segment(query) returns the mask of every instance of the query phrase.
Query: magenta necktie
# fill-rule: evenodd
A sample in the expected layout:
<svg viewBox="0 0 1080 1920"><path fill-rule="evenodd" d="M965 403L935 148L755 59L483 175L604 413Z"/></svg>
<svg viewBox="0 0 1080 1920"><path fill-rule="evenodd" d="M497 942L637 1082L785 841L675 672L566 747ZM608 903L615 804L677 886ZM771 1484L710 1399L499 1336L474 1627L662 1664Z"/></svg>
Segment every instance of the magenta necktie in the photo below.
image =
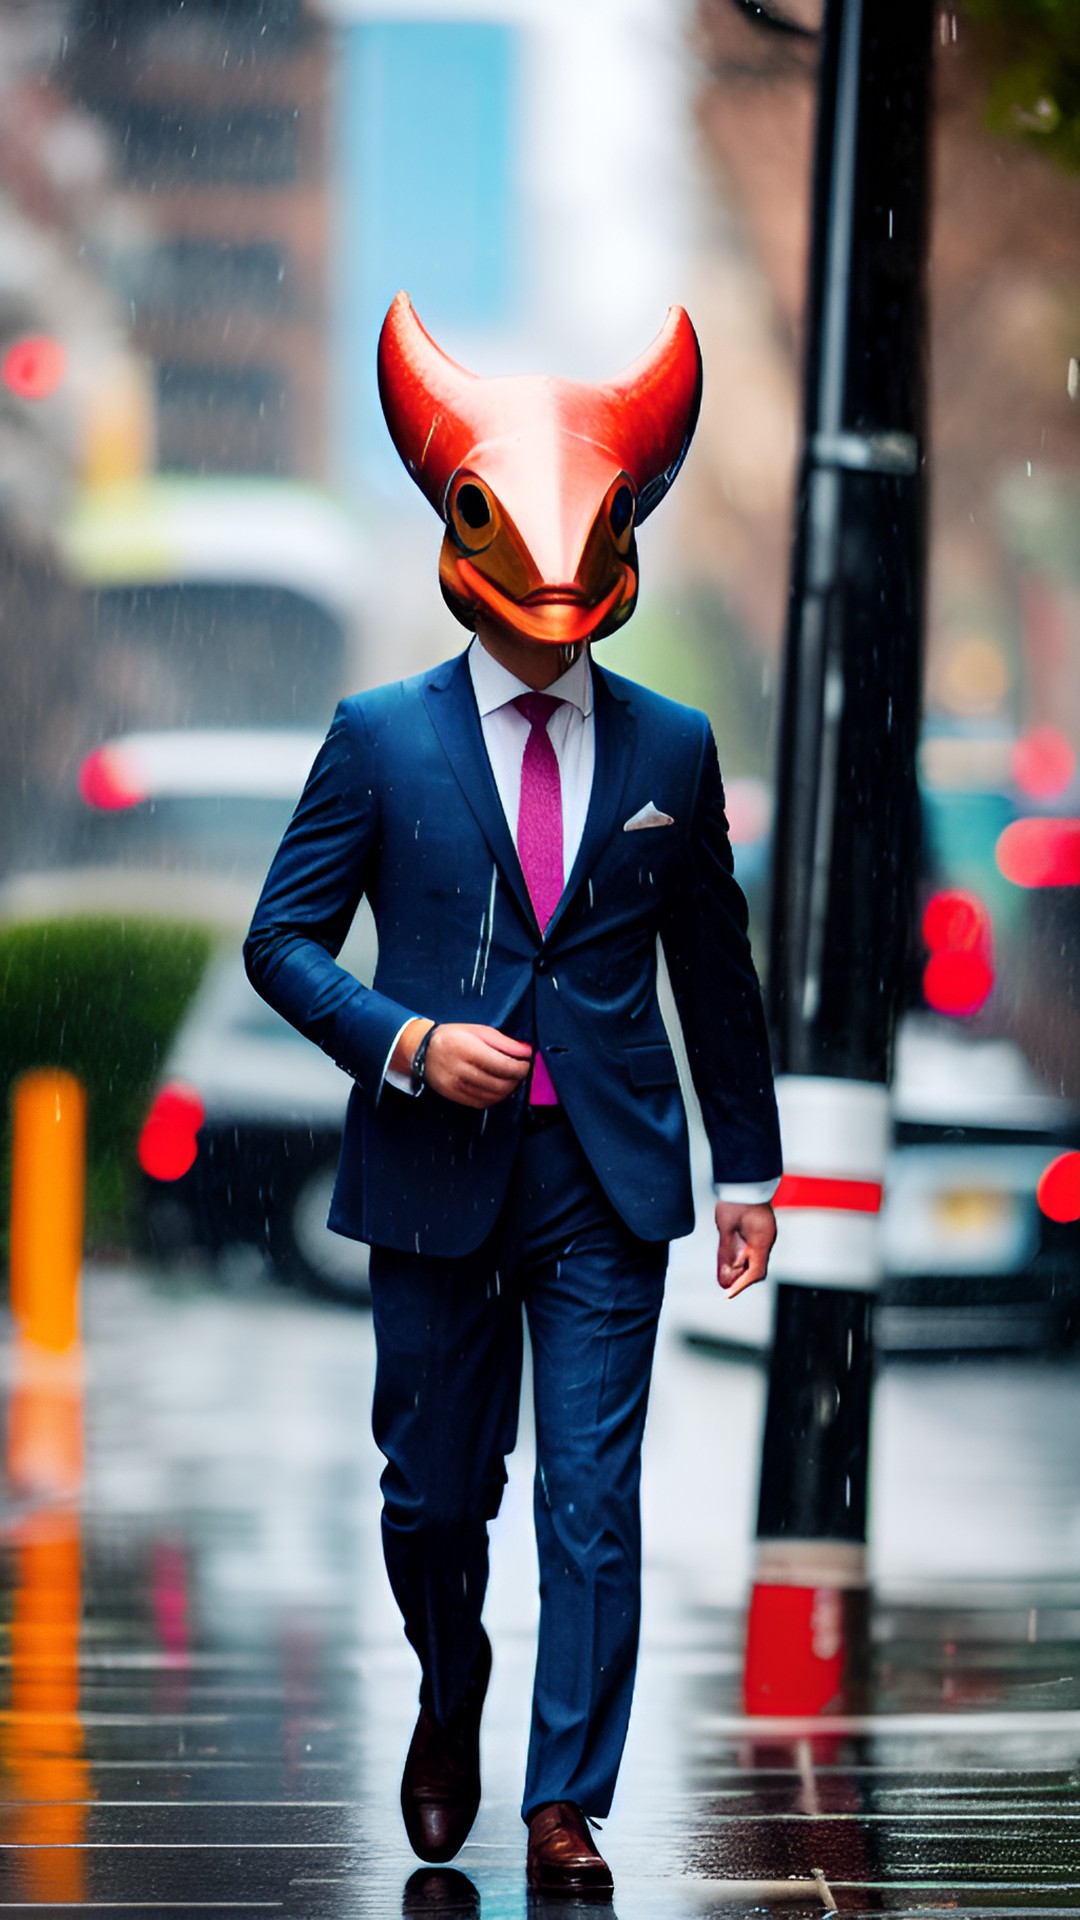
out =
<svg viewBox="0 0 1080 1920"><path fill-rule="evenodd" d="M531 729L523 755L517 835L517 847L522 870L541 931L545 932L564 889L561 781L558 760L547 730L552 715L563 703L558 698L536 691L517 697L512 704L529 721ZM536 1054L529 1096L531 1105L558 1105L558 1097L543 1059Z"/></svg>

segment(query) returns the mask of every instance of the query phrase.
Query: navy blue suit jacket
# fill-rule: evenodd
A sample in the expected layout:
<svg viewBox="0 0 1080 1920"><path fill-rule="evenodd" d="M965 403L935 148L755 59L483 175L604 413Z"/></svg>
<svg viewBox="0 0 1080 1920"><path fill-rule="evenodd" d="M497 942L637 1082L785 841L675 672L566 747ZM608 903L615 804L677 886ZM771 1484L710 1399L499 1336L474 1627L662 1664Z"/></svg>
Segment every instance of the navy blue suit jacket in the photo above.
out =
<svg viewBox="0 0 1080 1920"><path fill-rule="evenodd" d="M522 1119L523 1092L483 1112L446 1101L429 1089L414 1099L380 1083L388 1053L400 1026L412 1016L487 1024L539 1046L574 1130L614 1208L637 1235L657 1241L687 1233L694 1223L686 1119L657 997L657 935L662 942L719 1180L757 1182L780 1172L778 1127L760 996L747 938L745 902L733 874L718 761L707 718L594 665L596 755L593 788L580 850L545 939L537 924L488 760L465 654L428 673L343 700L270 870L244 950L249 974L259 993L354 1077L329 1224L346 1235L393 1248L450 1257L470 1252L491 1232L505 1194ZM380 952L373 984L359 982L335 962L363 894L373 906ZM624 831L624 822L651 803L674 824Z"/></svg>

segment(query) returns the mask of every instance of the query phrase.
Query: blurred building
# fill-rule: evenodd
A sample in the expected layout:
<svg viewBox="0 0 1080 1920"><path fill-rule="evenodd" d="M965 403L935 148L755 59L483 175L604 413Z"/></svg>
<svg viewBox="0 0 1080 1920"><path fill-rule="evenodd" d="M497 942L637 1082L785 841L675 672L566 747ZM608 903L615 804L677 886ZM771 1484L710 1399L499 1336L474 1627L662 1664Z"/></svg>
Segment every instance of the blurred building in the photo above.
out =
<svg viewBox="0 0 1080 1920"><path fill-rule="evenodd" d="M109 271L127 303L134 340L154 369L158 466L167 471L323 478L326 469L327 35L300 0L80 0L64 70L71 92L110 129L120 175Z"/></svg>
<svg viewBox="0 0 1080 1920"><path fill-rule="evenodd" d="M55 81L55 69L71 11L63 4L4 8L0 16L0 663L4 692L0 705L0 869L48 857L53 801L72 776L73 745L86 692L85 605L59 551L59 531L81 484L120 434L130 455L144 460L150 432L144 369L131 353L124 324L93 243L109 195L110 153L104 130Z"/></svg>

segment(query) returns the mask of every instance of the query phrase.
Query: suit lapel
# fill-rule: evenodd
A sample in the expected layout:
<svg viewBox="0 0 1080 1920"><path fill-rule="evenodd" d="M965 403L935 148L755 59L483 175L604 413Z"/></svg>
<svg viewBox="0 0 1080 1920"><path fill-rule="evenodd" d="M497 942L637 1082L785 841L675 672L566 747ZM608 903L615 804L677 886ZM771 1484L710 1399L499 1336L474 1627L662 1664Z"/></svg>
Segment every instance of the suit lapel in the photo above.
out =
<svg viewBox="0 0 1080 1920"><path fill-rule="evenodd" d="M517 904L534 932L539 931L520 865L491 770L465 653L436 671L421 688L421 695L452 771Z"/></svg>
<svg viewBox="0 0 1080 1920"><path fill-rule="evenodd" d="M636 740L636 722L628 704L613 692L604 673L593 661L592 666L594 696L595 760L593 783L581 843L562 896L546 932L550 941L577 889L583 884L617 827Z"/></svg>

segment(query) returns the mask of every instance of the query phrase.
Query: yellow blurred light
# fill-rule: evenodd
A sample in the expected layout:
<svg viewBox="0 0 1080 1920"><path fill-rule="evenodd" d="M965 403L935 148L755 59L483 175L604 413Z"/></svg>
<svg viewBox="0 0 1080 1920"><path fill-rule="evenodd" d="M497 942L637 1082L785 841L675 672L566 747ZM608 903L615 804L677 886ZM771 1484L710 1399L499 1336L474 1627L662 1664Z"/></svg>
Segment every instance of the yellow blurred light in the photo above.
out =
<svg viewBox="0 0 1080 1920"><path fill-rule="evenodd" d="M83 407L82 479L87 487L95 489L137 480L149 471L153 463L155 431L154 406L147 369L139 362L128 356L113 361L85 397Z"/></svg>
<svg viewBox="0 0 1080 1920"><path fill-rule="evenodd" d="M934 1223L943 1233L954 1237L981 1234L1008 1227L1012 1221L1015 1204L1013 1195L994 1189L960 1188L942 1190L934 1196L933 1207Z"/></svg>
<svg viewBox="0 0 1080 1920"><path fill-rule="evenodd" d="M945 660L941 677L941 693L943 704L952 712L968 715L985 715L994 712L1001 704L1009 690L1010 672L1004 654L995 640L974 634L955 645Z"/></svg>

